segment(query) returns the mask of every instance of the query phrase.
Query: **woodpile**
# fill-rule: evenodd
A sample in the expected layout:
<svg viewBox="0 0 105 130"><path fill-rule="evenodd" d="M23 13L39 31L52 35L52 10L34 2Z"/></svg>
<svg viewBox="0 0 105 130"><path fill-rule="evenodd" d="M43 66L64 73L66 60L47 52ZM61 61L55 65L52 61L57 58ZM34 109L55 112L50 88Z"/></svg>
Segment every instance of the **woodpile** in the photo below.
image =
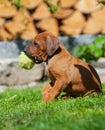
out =
<svg viewBox="0 0 105 130"><path fill-rule="evenodd" d="M98 4L98 0L18 0L0 0L0 40L8 40L17 39L30 40L34 38L34 36L43 31L47 31L51 32L55 35L57 36L62 35L66 35L73 36L83 34L105 34L105 6Z"/></svg>
<svg viewBox="0 0 105 130"><path fill-rule="evenodd" d="M77 35L81 33L83 28L85 24L85 18L81 12L77 11L73 12L73 14L67 18L62 21L63 24L60 29L62 31L69 35Z"/></svg>

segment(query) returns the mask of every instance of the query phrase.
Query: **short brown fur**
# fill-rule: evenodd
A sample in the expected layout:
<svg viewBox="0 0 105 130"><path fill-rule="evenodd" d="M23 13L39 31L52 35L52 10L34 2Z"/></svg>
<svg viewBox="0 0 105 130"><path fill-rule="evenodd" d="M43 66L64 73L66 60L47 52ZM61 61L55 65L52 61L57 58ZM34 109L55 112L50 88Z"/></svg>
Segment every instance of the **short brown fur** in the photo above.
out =
<svg viewBox="0 0 105 130"><path fill-rule="evenodd" d="M77 58L72 55L65 49L60 41L52 34L48 32L44 32L39 34L33 39L33 40L31 44L26 48L26 52L30 57L35 58L35 62L38 63L46 62L46 66L49 79L50 77L51 82L44 86L42 94L43 98L43 102L47 102L51 101L55 99L59 96L61 92L65 92L65 96L61 98L77 97L81 96L82 97L86 96L90 94L98 95L101 91L102 93L102 86L98 75L94 68L92 66L85 62L80 59Z"/></svg>

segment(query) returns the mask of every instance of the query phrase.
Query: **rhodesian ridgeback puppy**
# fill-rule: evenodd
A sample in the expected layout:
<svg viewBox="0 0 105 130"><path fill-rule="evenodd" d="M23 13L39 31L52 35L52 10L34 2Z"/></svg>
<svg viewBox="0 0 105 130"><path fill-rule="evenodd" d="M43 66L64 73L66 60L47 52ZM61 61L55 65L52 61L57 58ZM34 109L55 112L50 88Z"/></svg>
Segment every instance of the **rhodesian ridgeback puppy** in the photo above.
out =
<svg viewBox="0 0 105 130"><path fill-rule="evenodd" d="M44 62L46 63L46 65L48 76L50 79L52 81L45 86L44 86L42 94L43 98L43 102L47 102L51 101L55 99L59 96L61 92L65 92L64 98L75 97L79 97L79 96L83 97L89 95L89 94L98 95L101 91L102 93L102 86L98 75L94 68L92 66L85 62L80 59L77 58L70 54L64 47L57 37L56 37L52 34L47 32L43 32L43 33L38 34L33 40L31 44L28 44L30 45L26 47L26 54L33 59L36 64L38 64Z"/></svg>

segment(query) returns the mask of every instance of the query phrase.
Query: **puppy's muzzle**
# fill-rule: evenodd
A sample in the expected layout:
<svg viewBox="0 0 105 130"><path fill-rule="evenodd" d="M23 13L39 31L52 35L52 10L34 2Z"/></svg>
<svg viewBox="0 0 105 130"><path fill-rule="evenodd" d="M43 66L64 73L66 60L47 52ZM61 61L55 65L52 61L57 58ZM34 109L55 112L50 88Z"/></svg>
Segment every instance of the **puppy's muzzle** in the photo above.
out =
<svg viewBox="0 0 105 130"><path fill-rule="evenodd" d="M25 54L30 58L37 64L39 64L43 62L43 61L40 56L32 56L32 54L28 51L28 47L27 46L24 50Z"/></svg>

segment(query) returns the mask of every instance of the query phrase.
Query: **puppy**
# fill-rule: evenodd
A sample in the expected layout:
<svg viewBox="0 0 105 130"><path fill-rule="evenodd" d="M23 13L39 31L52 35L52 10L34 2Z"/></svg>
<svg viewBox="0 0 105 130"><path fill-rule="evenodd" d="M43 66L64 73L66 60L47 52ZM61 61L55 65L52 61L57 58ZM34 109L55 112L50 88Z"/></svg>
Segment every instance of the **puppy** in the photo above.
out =
<svg viewBox="0 0 105 130"><path fill-rule="evenodd" d="M85 62L80 59L77 58L72 55L66 50L58 39L57 37L56 37L52 34L48 32L44 32L39 34L33 39L32 43L27 46L26 49L25 53L34 60L35 63L38 64L44 62L46 63L46 65L48 76L50 79L52 81L45 86L44 86L42 94L43 100L43 102L47 102L51 101L55 99L59 96L61 92L65 92L64 98L75 97L79 97L79 96L83 97L89 95L89 94L98 95L101 91L102 93L102 86L98 75L94 68L92 66Z"/></svg>

